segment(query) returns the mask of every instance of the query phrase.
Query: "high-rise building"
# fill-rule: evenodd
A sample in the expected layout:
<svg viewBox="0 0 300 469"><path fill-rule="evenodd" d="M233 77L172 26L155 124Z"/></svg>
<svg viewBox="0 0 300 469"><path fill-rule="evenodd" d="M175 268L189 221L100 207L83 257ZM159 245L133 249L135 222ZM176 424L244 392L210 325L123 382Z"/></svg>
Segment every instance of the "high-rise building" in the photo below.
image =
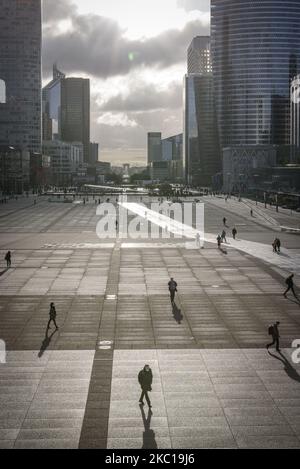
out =
<svg viewBox="0 0 300 469"><path fill-rule="evenodd" d="M89 162L90 164L95 166L98 161L99 155L99 144L97 143L92 143L91 141L90 145L89 154Z"/></svg>
<svg viewBox="0 0 300 469"><path fill-rule="evenodd" d="M291 150L292 148L291 157L291 163L300 163L300 74L293 79L291 86L291 136L290 134L291 140Z"/></svg>
<svg viewBox="0 0 300 469"><path fill-rule="evenodd" d="M184 83L184 125L183 160L185 167L186 180L188 184L200 186L211 186L212 178L220 169L220 152L215 109L212 74L207 74L194 74L186 75Z"/></svg>
<svg viewBox="0 0 300 469"><path fill-rule="evenodd" d="M7 145L32 152L39 152L41 148L41 21L41 0L0 0L0 105L0 145Z"/></svg>
<svg viewBox="0 0 300 469"><path fill-rule="evenodd" d="M196 36L192 41L188 49L188 55L187 66L188 74L203 74L212 72L211 58L210 47L210 36Z"/></svg>
<svg viewBox="0 0 300 469"><path fill-rule="evenodd" d="M290 141L290 88L291 80L300 70L300 0L211 0L211 47L215 97L219 131L222 148L239 145L288 145Z"/></svg>
<svg viewBox="0 0 300 469"><path fill-rule="evenodd" d="M84 162L89 163L90 139L90 83L89 79L77 78L66 78L64 74L57 69L56 65L54 65L53 72L53 78L49 84L44 87L43 92L44 110L48 115L52 121L52 133L54 137L66 142L82 142L84 150ZM42 119L47 123L47 118Z"/></svg>
<svg viewBox="0 0 300 469"><path fill-rule="evenodd" d="M83 143L84 153L84 161L89 162L90 128L90 79L74 78L64 78L61 82L61 137L63 141L70 142L77 141Z"/></svg>
<svg viewBox="0 0 300 469"><path fill-rule="evenodd" d="M149 132L148 134L147 151L147 157L148 165L149 165L154 162L161 161L162 159L162 148L161 133L159 132Z"/></svg>

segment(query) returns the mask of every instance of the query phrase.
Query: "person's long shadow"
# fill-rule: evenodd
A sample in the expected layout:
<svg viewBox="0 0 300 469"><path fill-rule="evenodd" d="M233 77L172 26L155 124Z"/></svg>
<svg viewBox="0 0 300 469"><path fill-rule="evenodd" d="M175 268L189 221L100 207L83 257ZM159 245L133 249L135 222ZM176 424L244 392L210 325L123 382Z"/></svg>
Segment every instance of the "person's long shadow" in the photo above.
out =
<svg viewBox="0 0 300 469"><path fill-rule="evenodd" d="M219 249L223 255L224 254L227 255L228 253L226 249L222 247L219 247Z"/></svg>
<svg viewBox="0 0 300 469"><path fill-rule="evenodd" d="M141 403L140 407L144 426L145 431L143 433L143 445L142 449L157 449L157 443L155 439L155 432L151 429L150 428L152 415L152 411L149 407L148 412L147 420L144 411L144 407Z"/></svg>
<svg viewBox="0 0 300 469"><path fill-rule="evenodd" d="M175 320L178 324L181 324L182 319L183 321L183 316L180 309L177 306L175 302L172 304L173 316Z"/></svg>
<svg viewBox="0 0 300 469"><path fill-rule="evenodd" d="M287 358L282 352L278 352L279 354L282 358L281 358L278 356L273 354L268 350L269 355L275 358L283 363L286 374L292 379L300 383L300 376L293 366L291 364Z"/></svg>
<svg viewBox="0 0 300 469"><path fill-rule="evenodd" d="M52 339L55 334L56 334L57 330L54 330L50 336L48 335L49 331L48 327L46 330L45 337L43 341L39 352L38 357L41 358L50 345Z"/></svg>
<svg viewBox="0 0 300 469"><path fill-rule="evenodd" d="M9 269L9 267L6 268L2 271L0 273L0 277L4 275Z"/></svg>
<svg viewBox="0 0 300 469"><path fill-rule="evenodd" d="M300 307L300 302L299 298L298 300L290 298L287 297L288 301L292 302L296 304Z"/></svg>

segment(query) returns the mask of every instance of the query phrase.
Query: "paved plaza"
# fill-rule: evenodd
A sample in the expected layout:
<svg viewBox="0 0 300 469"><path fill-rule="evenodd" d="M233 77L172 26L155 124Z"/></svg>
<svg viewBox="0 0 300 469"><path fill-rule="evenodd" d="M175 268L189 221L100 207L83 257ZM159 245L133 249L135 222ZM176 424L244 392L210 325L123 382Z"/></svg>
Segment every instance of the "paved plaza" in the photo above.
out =
<svg viewBox="0 0 300 469"><path fill-rule="evenodd" d="M277 224L259 214L253 218L249 217L248 208L232 201L205 199L205 249L187 249L186 240L170 239L143 240L121 239L99 239L95 232L100 218L96 213L97 207L91 197L87 204L52 202L40 196L35 206L32 199L19 199L0 207L0 260L9 249L12 253L12 267L8 270L2 260L0 271L0 338L6 343L6 364L0 364L0 448L300 448L300 364L294 364L292 342L300 337L300 304L291 296L284 298L285 278L291 271L295 272L295 285L300 287L300 235L280 231L281 219ZM138 404L140 392L137 375L147 362L153 370L152 412ZM268 326L280 320L281 354L264 346L270 341ZM216 235L223 230L223 216L227 218L228 242L221 251L216 247ZM49 317L49 304L53 301L56 307L59 330L46 330ZM178 282L178 294L172 307L166 286L171 276ZM271 244L276 236L280 237L283 248L281 255L273 254ZM284 223L296 227L296 218L284 213ZM231 229L235 225L238 231L238 241L231 240ZM133 209L129 214L129 223L137 214ZM150 224L147 214L144 222Z"/></svg>

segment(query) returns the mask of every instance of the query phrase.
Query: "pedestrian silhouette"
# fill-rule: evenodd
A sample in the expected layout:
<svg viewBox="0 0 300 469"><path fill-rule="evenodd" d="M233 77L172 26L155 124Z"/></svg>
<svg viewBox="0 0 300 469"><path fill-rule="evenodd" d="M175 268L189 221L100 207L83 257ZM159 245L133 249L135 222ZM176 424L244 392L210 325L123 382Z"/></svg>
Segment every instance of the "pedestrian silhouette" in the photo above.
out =
<svg viewBox="0 0 300 469"><path fill-rule="evenodd" d="M57 331L58 329L58 327L56 321L56 317L57 315L55 306L53 302L50 304L50 308L49 315L50 317L48 322L47 329L51 329L50 326L51 322L53 322L56 328Z"/></svg>
<svg viewBox="0 0 300 469"><path fill-rule="evenodd" d="M183 316L180 309L177 306L175 302L173 302L172 306L173 314L175 321L179 324L181 324L182 319L183 321Z"/></svg>
<svg viewBox="0 0 300 469"><path fill-rule="evenodd" d="M281 247L281 242L279 238L277 238L276 241L277 252L280 253Z"/></svg>
<svg viewBox="0 0 300 469"><path fill-rule="evenodd" d="M292 274L286 279L285 283L287 284L287 288L283 295L286 298L287 293L291 290L295 298L299 301L299 300L295 292L294 287L294 281L293 283L294 274Z"/></svg>
<svg viewBox="0 0 300 469"><path fill-rule="evenodd" d="M170 295L171 303L173 304L175 300L175 294L177 291L177 285L176 281L172 278L171 278L168 284Z"/></svg>
<svg viewBox="0 0 300 469"><path fill-rule="evenodd" d="M138 380L142 390L142 392L139 400L140 404L144 405L143 399L145 398L149 408L153 407L152 406L149 398L148 393L152 391L152 386L153 376L152 371L149 365L145 365L143 369L139 372L138 376Z"/></svg>
<svg viewBox="0 0 300 469"><path fill-rule="evenodd" d="M10 268L11 266L11 251L8 251L5 256L5 259L7 264L7 268Z"/></svg>
<svg viewBox="0 0 300 469"><path fill-rule="evenodd" d="M236 238L237 233L237 229L234 227L232 230L233 239L235 240Z"/></svg>
<svg viewBox="0 0 300 469"><path fill-rule="evenodd" d="M269 327L268 332L270 336L271 334L273 341L269 344L267 344L267 349L272 346L276 344L276 349L279 353L280 349L280 346L279 341L280 337L279 332L279 328L280 322L277 321L276 323L270 326Z"/></svg>
<svg viewBox="0 0 300 469"><path fill-rule="evenodd" d="M142 449L157 449L157 444L155 438L155 432L150 428L151 422L152 412L150 408L148 410L148 415L146 420L146 418L143 405L141 403L140 406L145 432L144 430L143 435L143 445Z"/></svg>
<svg viewBox="0 0 300 469"><path fill-rule="evenodd" d="M227 231L223 230L221 236L222 242L228 243L227 242L226 237L226 232Z"/></svg>
<svg viewBox="0 0 300 469"><path fill-rule="evenodd" d="M221 245L222 239L220 235L217 236L217 242L219 250L221 247Z"/></svg>
<svg viewBox="0 0 300 469"><path fill-rule="evenodd" d="M227 220L225 216L223 219L223 225L226 226Z"/></svg>

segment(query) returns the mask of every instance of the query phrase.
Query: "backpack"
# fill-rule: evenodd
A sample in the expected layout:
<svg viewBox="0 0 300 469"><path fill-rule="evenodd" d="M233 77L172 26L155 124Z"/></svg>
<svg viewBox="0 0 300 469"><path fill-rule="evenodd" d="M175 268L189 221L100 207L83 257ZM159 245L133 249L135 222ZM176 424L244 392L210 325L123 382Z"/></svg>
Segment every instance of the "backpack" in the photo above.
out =
<svg viewBox="0 0 300 469"><path fill-rule="evenodd" d="M272 325L270 327L269 325L268 331L269 336L270 335L274 335L274 326Z"/></svg>

